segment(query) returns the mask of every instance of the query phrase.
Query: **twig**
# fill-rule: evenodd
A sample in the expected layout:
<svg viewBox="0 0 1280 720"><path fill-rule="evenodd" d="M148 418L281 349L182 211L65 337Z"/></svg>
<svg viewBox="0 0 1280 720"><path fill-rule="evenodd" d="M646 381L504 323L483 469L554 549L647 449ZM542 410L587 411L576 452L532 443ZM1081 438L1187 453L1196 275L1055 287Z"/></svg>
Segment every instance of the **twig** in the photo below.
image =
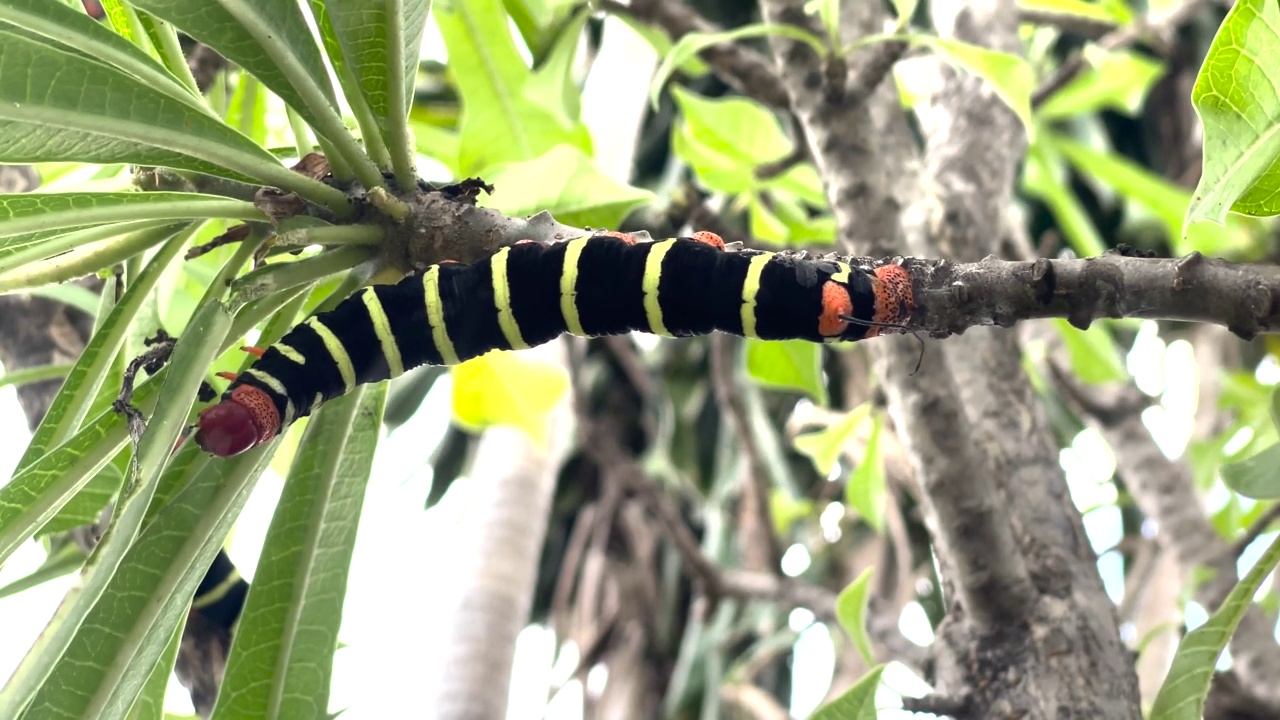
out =
<svg viewBox="0 0 1280 720"><path fill-rule="evenodd" d="M864 54L858 56L859 61L853 72L849 74L844 93L847 102L863 104L892 70L897 61L905 54L909 47L908 43L901 41L888 41L870 46Z"/></svg>
<svg viewBox="0 0 1280 720"><path fill-rule="evenodd" d="M1248 546L1254 542L1260 535L1267 531L1270 525L1277 520L1280 520L1280 502L1277 502L1262 513L1246 530L1243 534L1232 542L1229 553L1233 557L1238 559Z"/></svg>
<svg viewBox="0 0 1280 720"><path fill-rule="evenodd" d="M737 43L723 43L701 50L700 57L709 64L720 78L740 92L772 106L785 108L789 105L787 95L779 79L770 66L768 60L759 53ZM613 14L629 16L662 27L675 42L687 34L716 32L720 29L708 22L680 0L636 0L629 6L610 0L601 0L599 7Z"/></svg>
<svg viewBox="0 0 1280 720"><path fill-rule="evenodd" d="M1111 51L1125 48L1148 36L1162 32L1164 29L1180 25L1205 4L1206 0L1186 0L1182 5L1167 14L1156 23L1151 22L1151 18L1141 18L1127 26L1115 30L1102 37L1097 43L1098 47ZM1076 51L1064 62L1053 75L1040 84L1032 95L1031 103L1033 109L1039 108L1050 97L1077 76L1085 67L1085 59L1082 51Z"/></svg>
<svg viewBox="0 0 1280 720"><path fill-rule="evenodd" d="M967 717L971 713L969 697L955 697L931 694L919 698L904 696L902 700L904 710L915 713L927 713L942 716L949 716L958 718Z"/></svg>
<svg viewBox="0 0 1280 720"><path fill-rule="evenodd" d="M759 533L765 543L763 548L768 569L775 572L779 570L782 554L781 542L775 531L770 503L771 475L756 440L747 410L740 393L734 386L737 373L729 347L729 336L717 334L710 339L710 372L716 399L738 438L747 460L748 482L746 489L760 525Z"/></svg>
<svg viewBox="0 0 1280 720"><path fill-rule="evenodd" d="M113 411L126 416L129 423L129 434L136 445L145 429L146 423L142 412L132 402L138 372L145 370L149 376L158 372L170 356L176 343L176 339L170 336L162 329L158 329L156 336L144 339L144 344L151 348L139 356L133 358L125 369L120 392L112 404Z"/></svg>
<svg viewBox="0 0 1280 720"><path fill-rule="evenodd" d="M1049 10L1023 8L1018 9L1020 23L1042 25L1056 28L1066 33L1087 38L1091 40L1096 40L1115 30L1117 25L1114 21L1104 20L1065 13L1060 13Z"/></svg>

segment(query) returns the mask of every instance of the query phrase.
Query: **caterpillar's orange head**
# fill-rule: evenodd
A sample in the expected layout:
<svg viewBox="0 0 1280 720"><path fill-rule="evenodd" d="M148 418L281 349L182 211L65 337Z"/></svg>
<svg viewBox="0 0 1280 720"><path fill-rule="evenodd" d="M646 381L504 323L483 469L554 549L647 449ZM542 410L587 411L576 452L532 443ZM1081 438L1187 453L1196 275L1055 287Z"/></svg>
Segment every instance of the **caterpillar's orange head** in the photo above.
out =
<svg viewBox="0 0 1280 720"><path fill-rule="evenodd" d="M194 439L198 446L217 457L229 457L237 455L271 439L280 430L280 418L273 401L263 390L251 386L241 385L233 388L229 395L220 402L202 411L196 424L197 428Z"/></svg>

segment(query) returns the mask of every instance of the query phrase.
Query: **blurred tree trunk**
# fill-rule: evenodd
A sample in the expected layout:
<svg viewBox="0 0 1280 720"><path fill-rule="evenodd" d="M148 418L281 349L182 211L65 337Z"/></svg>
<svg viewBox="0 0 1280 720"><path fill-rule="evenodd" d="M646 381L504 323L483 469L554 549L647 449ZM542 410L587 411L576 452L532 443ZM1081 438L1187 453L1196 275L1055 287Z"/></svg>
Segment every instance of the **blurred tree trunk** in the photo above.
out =
<svg viewBox="0 0 1280 720"><path fill-rule="evenodd" d="M481 440L460 502L464 506L450 547L438 549L447 559L446 570L437 578L439 591L444 595L444 609L431 619L432 636L438 642L421 675L427 684L421 705L432 720L501 720L506 717L516 638L527 623L549 511L558 473L570 445L573 425L572 390L567 390L547 420L545 442L534 442L523 430L507 427L488 428ZM529 356L567 366L566 342L560 340L526 351Z"/></svg>

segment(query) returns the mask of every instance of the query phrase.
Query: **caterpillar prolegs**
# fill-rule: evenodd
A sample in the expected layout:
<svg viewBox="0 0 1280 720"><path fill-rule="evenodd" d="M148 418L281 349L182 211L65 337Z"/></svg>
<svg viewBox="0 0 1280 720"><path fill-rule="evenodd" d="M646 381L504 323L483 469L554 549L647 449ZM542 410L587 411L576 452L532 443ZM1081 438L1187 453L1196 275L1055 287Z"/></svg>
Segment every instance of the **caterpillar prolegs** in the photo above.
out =
<svg viewBox="0 0 1280 720"><path fill-rule="evenodd" d="M545 343L566 332L588 338L637 331L672 337L703 335L715 330L760 339L801 339L815 342L856 341L907 322L915 306L908 272L897 264L868 269L833 260L751 250L727 251L719 235L701 232L692 236L641 244L625 233L607 233L549 245L524 240L474 264L442 263L408 276L397 284L365 287L329 311L306 319L268 349L224 392L219 403L201 412L194 439L200 447L218 456L234 456L272 438L294 421L361 384L391 379L420 364L453 365L495 349L521 349Z"/></svg>

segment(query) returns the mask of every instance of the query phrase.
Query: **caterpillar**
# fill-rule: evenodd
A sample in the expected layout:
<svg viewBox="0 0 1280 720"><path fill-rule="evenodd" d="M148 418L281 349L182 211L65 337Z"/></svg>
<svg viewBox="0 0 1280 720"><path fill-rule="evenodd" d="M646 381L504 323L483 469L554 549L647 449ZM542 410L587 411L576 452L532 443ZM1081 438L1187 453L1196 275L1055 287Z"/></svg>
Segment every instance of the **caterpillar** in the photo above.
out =
<svg viewBox="0 0 1280 720"><path fill-rule="evenodd" d="M523 240L471 265L441 262L391 285L371 286L358 291L331 310L306 319L268 349L245 348L258 357L196 421L195 443L215 456L231 457L271 439L295 421L360 384L388 380L422 364L453 365L495 349L522 349L547 342L566 332L587 338L638 331L671 337L703 335L715 330L758 339L800 339L816 342L856 341L891 328L903 329L915 306L908 272L896 263L873 268L802 254L727 249L718 234L700 231L692 236L642 243L623 233L604 233L551 245Z"/></svg>

